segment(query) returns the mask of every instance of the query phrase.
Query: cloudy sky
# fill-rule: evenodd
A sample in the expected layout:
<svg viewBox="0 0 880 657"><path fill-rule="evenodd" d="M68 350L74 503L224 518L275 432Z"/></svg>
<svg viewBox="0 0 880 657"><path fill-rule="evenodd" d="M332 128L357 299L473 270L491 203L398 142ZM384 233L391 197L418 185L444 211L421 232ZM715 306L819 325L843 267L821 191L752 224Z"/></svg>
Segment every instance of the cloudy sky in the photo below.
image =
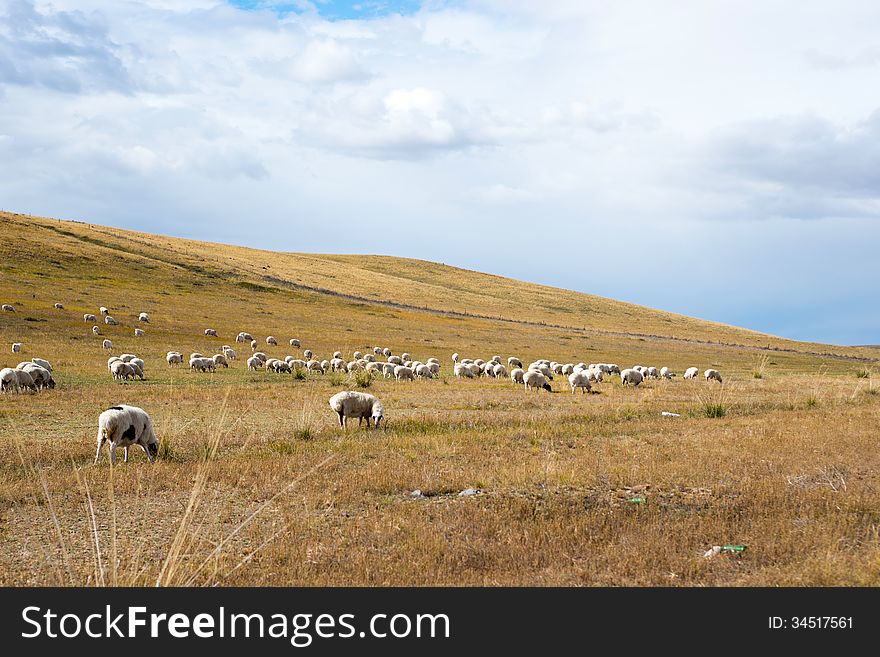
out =
<svg viewBox="0 0 880 657"><path fill-rule="evenodd" d="M800 339L850 344L880 343L880 2L869 0L623 0L612 2L577 0L395 0L262 2L257 0L0 0L0 208L276 250L389 254L427 259L603 295Z"/></svg>

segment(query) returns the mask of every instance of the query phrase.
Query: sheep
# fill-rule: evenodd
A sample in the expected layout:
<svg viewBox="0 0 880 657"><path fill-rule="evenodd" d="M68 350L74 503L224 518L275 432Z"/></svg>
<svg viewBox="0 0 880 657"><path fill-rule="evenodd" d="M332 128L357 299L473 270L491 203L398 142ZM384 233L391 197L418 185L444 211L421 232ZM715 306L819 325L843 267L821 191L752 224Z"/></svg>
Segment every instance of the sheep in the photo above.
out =
<svg viewBox="0 0 880 657"><path fill-rule="evenodd" d="M329 361L325 359L320 362L322 373L326 372L330 370L330 361Z"/></svg>
<svg viewBox="0 0 880 657"><path fill-rule="evenodd" d="M330 361L330 367L331 371L347 371L347 364L341 357L335 356ZM340 353L339 351L335 353Z"/></svg>
<svg viewBox="0 0 880 657"><path fill-rule="evenodd" d="M324 371L319 361L312 359L314 360L309 360L306 364L306 368L310 371L316 371L324 375Z"/></svg>
<svg viewBox="0 0 880 657"><path fill-rule="evenodd" d="M382 351L382 355L387 358L391 357L393 355L391 349L386 347Z"/></svg>
<svg viewBox="0 0 880 657"><path fill-rule="evenodd" d="M0 392L6 392L13 388L18 393L20 390L18 382L18 378L15 369L6 367L0 370Z"/></svg>
<svg viewBox="0 0 880 657"><path fill-rule="evenodd" d="M517 368L522 369L523 365L521 360L512 356L507 359L508 367L512 369Z"/></svg>
<svg viewBox="0 0 880 657"><path fill-rule="evenodd" d="M272 371L279 373L292 373L292 369L288 363L284 361L279 360L275 360L273 364Z"/></svg>
<svg viewBox="0 0 880 657"><path fill-rule="evenodd" d="M97 336L100 335L100 329L98 326L94 326L93 325L92 330L93 335Z"/></svg>
<svg viewBox="0 0 880 657"><path fill-rule="evenodd" d="M204 357L202 353L196 352L194 352L190 354L190 360ZM122 358L125 359L125 355L123 355Z"/></svg>
<svg viewBox="0 0 880 657"><path fill-rule="evenodd" d="M135 365L141 369L141 370L145 370L145 365L144 361L140 358L137 358L137 357L125 362L129 362L129 364Z"/></svg>
<svg viewBox="0 0 880 657"><path fill-rule="evenodd" d="M102 343L102 348L107 350L111 350L113 346L112 341L108 339L104 339Z"/></svg>
<svg viewBox="0 0 880 657"><path fill-rule="evenodd" d="M683 378L691 380L692 379L696 379L699 369L696 367L689 367L684 373Z"/></svg>
<svg viewBox="0 0 880 657"><path fill-rule="evenodd" d="M30 361L36 364L51 372L53 371L51 364L46 360L39 358L35 357Z"/></svg>
<svg viewBox="0 0 880 657"><path fill-rule="evenodd" d="M659 378L659 374L657 368L653 366L647 368L646 377L647 378L651 378L655 379Z"/></svg>
<svg viewBox="0 0 880 657"><path fill-rule="evenodd" d="M125 380L135 377L135 370L130 364L119 360L120 361L115 361L109 366L114 380Z"/></svg>
<svg viewBox="0 0 880 657"><path fill-rule="evenodd" d="M362 358L363 356L363 354L359 351L354 351L353 354L353 358L354 360L358 360Z"/></svg>
<svg viewBox="0 0 880 657"><path fill-rule="evenodd" d="M313 352L311 350L307 349L303 351L303 356L306 361L307 361L311 360L313 356Z"/></svg>
<svg viewBox="0 0 880 657"><path fill-rule="evenodd" d="M35 363L31 362L21 363L18 369L22 370L31 375L36 386L40 389L54 389L56 384L50 371Z"/></svg>
<svg viewBox="0 0 880 657"><path fill-rule="evenodd" d="M411 356L409 353L405 352L400 355L401 359L405 361L407 360L411 360Z"/></svg>
<svg viewBox="0 0 880 657"><path fill-rule="evenodd" d="M223 352L227 359L231 361L237 359L237 354L233 349L228 347L224 347Z"/></svg>
<svg viewBox="0 0 880 657"><path fill-rule="evenodd" d="M533 388L537 390L543 389L552 392L552 389L544 375L540 372L536 370L529 370L523 374L523 381L525 389Z"/></svg>
<svg viewBox="0 0 880 657"><path fill-rule="evenodd" d="M277 340L273 335L272 337L271 335L266 337L266 343L269 345L273 345L277 346Z"/></svg>
<svg viewBox="0 0 880 657"><path fill-rule="evenodd" d="M223 366L223 367L227 368L229 367L227 359L224 355L220 354L216 354L211 358L214 362L215 367Z"/></svg>
<svg viewBox="0 0 880 657"><path fill-rule="evenodd" d="M520 383L524 383L524 377L525 371L521 368L515 368L510 371L510 378L514 384Z"/></svg>
<svg viewBox="0 0 880 657"><path fill-rule="evenodd" d="M382 355L383 351L381 347L377 346L376 346L374 347L373 348L373 354L377 356L378 356Z"/></svg>
<svg viewBox="0 0 880 657"><path fill-rule="evenodd" d="M394 378L398 381L411 381L414 379L413 372L410 368L405 365L399 365L394 368Z"/></svg>
<svg viewBox="0 0 880 657"><path fill-rule="evenodd" d="M301 343L299 339L290 339L289 344L293 347L300 347Z"/></svg>
<svg viewBox="0 0 880 657"><path fill-rule="evenodd" d="M252 351L256 351L256 350L258 347L258 342L255 340L251 340L250 345L252 347Z"/></svg>
<svg viewBox="0 0 880 657"><path fill-rule="evenodd" d="M553 374L551 370L548 365L541 363L533 363L529 366L528 371L536 371L542 374L545 378L549 380L553 380Z"/></svg>
<svg viewBox="0 0 880 657"><path fill-rule="evenodd" d="M100 307L99 309L100 313L102 316L106 316L109 315L109 309L105 307Z"/></svg>
<svg viewBox="0 0 880 657"><path fill-rule="evenodd" d="M668 367L664 366L665 367L661 367L659 373L661 378L670 379L674 377L675 375Z"/></svg>
<svg viewBox="0 0 880 657"><path fill-rule="evenodd" d="M108 370L110 370L114 362L124 362L119 357L115 356L112 356L108 359L107 364Z"/></svg>
<svg viewBox="0 0 880 657"><path fill-rule="evenodd" d="M490 361L483 365L480 369L482 374L486 376L494 377L494 367L496 363Z"/></svg>
<svg viewBox="0 0 880 657"><path fill-rule="evenodd" d="M122 446L124 454L124 462L128 462L128 450L129 446L136 444L142 447L150 463L153 463L158 455L159 447L159 442L154 432L152 422L148 414L142 408L120 404L100 413L98 424L96 457L94 463L99 463L102 447L105 442L109 442L109 453L111 465L116 465L116 448Z"/></svg>
<svg viewBox="0 0 880 657"><path fill-rule="evenodd" d="M338 414L341 428L347 430L347 418L358 418L359 428L365 418L369 430L371 418L375 423L375 427L379 428L380 422L384 417L384 408L382 404L375 396L365 393L354 391L342 391L332 396L329 401L330 408Z"/></svg>
<svg viewBox="0 0 880 657"><path fill-rule="evenodd" d="M459 378L474 378L474 373L467 364L457 363L454 366L453 371L454 375Z"/></svg>
<svg viewBox="0 0 880 657"><path fill-rule="evenodd" d="M3 304L2 307L2 311L15 313L16 312L14 306L13 306L9 304Z"/></svg>
<svg viewBox="0 0 880 657"><path fill-rule="evenodd" d="M145 335L145 331L141 329L135 327L134 332L135 337L142 337Z"/></svg>
<svg viewBox="0 0 880 657"><path fill-rule="evenodd" d="M388 362L380 364L382 365L383 378L392 378L394 375L394 369L398 366L393 363Z"/></svg>
<svg viewBox="0 0 880 657"><path fill-rule="evenodd" d="M256 352L252 354L254 355L253 356L260 359L265 365L265 363L267 359L267 355L263 352Z"/></svg>
<svg viewBox="0 0 880 657"><path fill-rule="evenodd" d="M150 323L150 319L148 314L145 312L141 312L138 317L138 321L146 323Z"/></svg>
<svg viewBox="0 0 880 657"><path fill-rule="evenodd" d="M603 371L597 368L593 368L595 369L579 370L577 371L586 371L588 378L591 382L602 383L604 375Z"/></svg>
<svg viewBox="0 0 880 657"><path fill-rule="evenodd" d="M59 303L55 303L54 306L54 308L59 310L63 310L64 308L63 304Z"/></svg>
<svg viewBox="0 0 880 657"><path fill-rule="evenodd" d="M573 395L577 388L581 388L583 393L591 391L591 387L590 378L587 370L580 370L576 372L572 372L568 377L568 379Z"/></svg>
<svg viewBox="0 0 880 657"><path fill-rule="evenodd" d="M23 345L22 343L12 343L12 353L20 353Z"/></svg>
<svg viewBox="0 0 880 657"><path fill-rule="evenodd" d="M393 356L388 357L388 362L395 365L403 365L403 359L399 356L395 355L391 355Z"/></svg>
<svg viewBox="0 0 880 657"><path fill-rule="evenodd" d="M108 315L104 317L104 323L107 325L115 326L119 323L111 316Z"/></svg>
<svg viewBox="0 0 880 657"><path fill-rule="evenodd" d="M138 363L139 359L127 363L132 370L134 377L138 378L141 380L145 380L145 376L144 374L143 367ZM141 360L140 363L144 363Z"/></svg>
<svg viewBox="0 0 880 657"><path fill-rule="evenodd" d="M258 369L263 367L263 361L260 359L253 356L247 360L247 366L248 370L252 370L256 371Z"/></svg>
<svg viewBox="0 0 880 657"><path fill-rule="evenodd" d="M373 361L366 364L365 370L369 372L382 372L382 366L385 364Z"/></svg>
<svg viewBox="0 0 880 657"><path fill-rule="evenodd" d="M218 337L216 329L208 328L204 330L204 335L210 337Z"/></svg>
<svg viewBox="0 0 880 657"><path fill-rule="evenodd" d="M37 392L37 385L29 372L16 369L14 371L17 378L17 383L19 392L23 388L27 388L33 391Z"/></svg>
<svg viewBox="0 0 880 657"><path fill-rule="evenodd" d="M497 363L493 369L493 373L496 378L505 378L507 375L507 369L502 363Z"/></svg>
<svg viewBox="0 0 880 657"><path fill-rule="evenodd" d="M291 359L289 360L285 359L293 370L300 369L305 369L306 365L306 362L300 359Z"/></svg>
<svg viewBox="0 0 880 657"><path fill-rule="evenodd" d="M637 387L639 384L643 382L644 377L639 371L629 368L622 371L620 375L621 379L623 385L632 385Z"/></svg>
<svg viewBox="0 0 880 657"><path fill-rule="evenodd" d="M199 358L191 358L189 362L190 368L194 371L204 372L207 371L213 373L216 368L213 358L197 357Z"/></svg>
<svg viewBox="0 0 880 657"><path fill-rule="evenodd" d="M119 358L125 362L129 362L137 358L137 354L125 353L119 356ZM200 353L199 356L201 356Z"/></svg>
<svg viewBox="0 0 880 657"><path fill-rule="evenodd" d="M168 352L166 359L169 365L169 366L173 366L177 364L182 364L183 360L182 355L178 352Z"/></svg>
<svg viewBox="0 0 880 657"><path fill-rule="evenodd" d="M89 323L93 323L97 321L96 315L88 313L84 313L83 318L84 322Z"/></svg>
<svg viewBox="0 0 880 657"><path fill-rule="evenodd" d="M363 356L363 360L367 362L375 362L376 360L376 356L372 354L366 354Z"/></svg>
<svg viewBox="0 0 880 657"><path fill-rule="evenodd" d="M718 371L714 369L707 369L704 373L705 378L707 382L711 380L715 380L719 383L723 383L722 378Z"/></svg>

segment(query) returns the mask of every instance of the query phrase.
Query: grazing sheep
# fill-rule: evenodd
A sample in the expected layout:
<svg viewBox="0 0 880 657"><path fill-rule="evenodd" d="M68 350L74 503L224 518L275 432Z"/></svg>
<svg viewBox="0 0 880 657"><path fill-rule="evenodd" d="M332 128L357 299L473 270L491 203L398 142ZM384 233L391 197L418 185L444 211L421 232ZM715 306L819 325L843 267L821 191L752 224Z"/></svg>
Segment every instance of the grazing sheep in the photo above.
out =
<svg viewBox="0 0 880 657"><path fill-rule="evenodd" d="M251 340L250 345L252 347L252 351L256 351L257 347L258 349L258 344L256 340Z"/></svg>
<svg viewBox="0 0 880 657"><path fill-rule="evenodd" d="M658 368L652 366L647 368L645 375L646 378L651 378L655 379L659 378Z"/></svg>
<svg viewBox="0 0 880 657"><path fill-rule="evenodd" d="M100 335L100 329L98 326L94 326L93 325L92 330L93 335L97 336Z"/></svg>
<svg viewBox="0 0 880 657"><path fill-rule="evenodd" d="M196 358L190 358L189 365L193 371L204 372L214 372L216 368L213 358L200 357Z"/></svg>
<svg viewBox="0 0 880 657"><path fill-rule="evenodd" d="M392 355L392 350L389 348L384 348L382 351L383 356L387 358L391 357Z"/></svg>
<svg viewBox="0 0 880 657"><path fill-rule="evenodd" d="M708 369L704 371L704 375L707 381L714 380L719 383L723 383L722 378L718 371L714 369Z"/></svg>
<svg viewBox="0 0 880 657"><path fill-rule="evenodd" d="M523 374L523 382L526 390L533 388L537 390L543 389L552 392L552 389L544 375L540 372L536 370L529 370Z"/></svg>
<svg viewBox="0 0 880 657"><path fill-rule="evenodd" d="M145 377L143 367L139 365L137 361L132 361L127 364L132 370L134 377L138 378L141 380L145 380ZM141 364L144 361L140 361Z"/></svg>
<svg viewBox="0 0 880 657"><path fill-rule="evenodd" d="M136 366L143 370L145 369L145 364L143 360L140 358L136 357L126 362L128 362Z"/></svg>
<svg viewBox="0 0 880 657"><path fill-rule="evenodd" d="M114 362L109 366L114 380L127 380L133 378L135 375L135 369L128 363L119 360Z"/></svg>
<svg viewBox="0 0 880 657"><path fill-rule="evenodd" d="M12 343L12 353L20 353L22 348L22 343Z"/></svg>
<svg viewBox="0 0 880 657"><path fill-rule="evenodd" d="M400 357L404 361L410 360L412 359L410 354L406 352L403 352Z"/></svg>
<svg viewBox="0 0 880 657"><path fill-rule="evenodd" d="M368 362L366 366L365 370L369 372L382 372L383 363L372 361L374 362Z"/></svg>
<svg viewBox="0 0 880 657"><path fill-rule="evenodd" d="M51 364L46 360L39 358L34 357L30 361L36 364L51 372L53 371Z"/></svg>
<svg viewBox="0 0 880 657"><path fill-rule="evenodd" d="M684 379L696 379L698 372L699 374L699 369L696 367L689 367L685 372L683 376Z"/></svg>
<svg viewBox="0 0 880 657"><path fill-rule="evenodd" d="M381 347L375 346L374 348L373 346L373 351L374 355L378 356L382 355L383 351Z"/></svg>
<svg viewBox="0 0 880 657"><path fill-rule="evenodd" d="M347 418L358 418L359 428L365 418L369 430L371 418L375 423L375 427L379 428L380 421L384 418L384 408L382 404L375 396L365 393L354 391L342 391L332 396L329 401L330 408L338 414L340 425L343 429L347 429Z"/></svg>
<svg viewBox="0 0 880 657"><path fill-rule="evenodd" d="M111 350L113 346L111 341L108 339L104 339L102 343L102 348L104 349Z"/></svg>
<svg viewBox="0 0 880 657"><path fill-rule="evenodd" d="M144 330L135 327L134 332L135 337L143 337L145 334Z"/></svg>
<svg viewBox="0 0 880 657"><path fill-rule="evenodd" d="M125 362L129 362L137 358L137 354L125 353L119 356L119 358Z"/></svg>
<svg viewBox="0 0 880 657"><path fill-rule="evenodd" d="M253 356L247 360L247 366L248 370L253 370L255 371L263 367L263 361L260 359Z"/></svg>
<svg viewBox="0 0 880 657"><path fill-rule="evenodd" d="M363 354L359 351L354 351L353 354L353 358L354 360L358 360L362 358L363 356Z"/></svg>
<svg viewBox="0 0 880 657"><path fill-rule="evenodd" d="M320 373L320 374L324 374L324 371L319 361L312 359L314 360L309 360L306 364L306 368L310 371L316 371Z"/></svg>
<svg viewBox="0 0 880 657"><path fill-rule="evenodd" d="M590 391L592 387L589 374L587 370L580 370L576 372L572 372L568 377L568 379L573 395L577 388L581 388L583 393Z"/></svg>
<svg viewBox="0 0 880 657"><path fill-rule="evenodd" d="M293 347L300 347L301 343L299 339L290 339L289 344Z"/></svg>
<svg viewBox="0 0 880 657"><path fill-rule="evenodd" d="M224 347L223 352L227 359L231 361L237 359L237 354L233 349L228 347Z"/></svg>
<svg viewBox="0 0 880 657"><path fill-rule="evenodd" d="M217 332L215 329L209 328L204 330L204 335L210 337L218 337Z"/></svg>
<svg viewBox="0 0 880 657"><path fill-rule="evenodd" d="M394 370L394 376L397 382L407 380L411 381L414 380L414 374L412 369L408 367L400 365L402 366L396 366Z"/></svg>
<svg viewBox="0 0 880 657"><path fill-rule="evenodd" d="M625 385L630 385L637 386L643 382L644 378L641 372L631 368L629 369L625 369L620 373L622 384Z"/></svg>
<svg viewBox="0 0 880 657"><path fill-rule="evenodd" d="M37 385L29 372L16 369L14 371L17 378L17 382L19 391L23 388L27 388L35 392L37 391Z"/></svg>
<svg viewBox="0 0 880 657"><path fill-rule="evenodd" d="M169 365L169 366L173 366L177 364L182 364L183 360L182 355L178 352L168 352L166 359Z"/></svg>
<svg viewBox="0 0 880 657"><path fill-rule="evenodd" d="M83 318L84 322L89 323L93 323L97 321L96 315L88 313L84 313Z"/></svg>
<svg viewBox="0 0 880 657"><path fill-rule="evenodd" d="M267 355L263 352L254 352L253 356L260 359L265 365L265 363L267 359Z"/></svg>
<svg viewBox="0 0 880 657"><path fill-rule="evenodd" d="M398 366L391 362L381 363L382 366L383 378L392 378L394 375L394 369Z"/></svg>
<svg viewBox="0 0 880 657"><path fill-rule="evenodd" d="M0 392L6 392L13 389L17 392L20 392L16 371L12 368L6 368L0 369Z"/></svg>
<svg viewBox="0 0 880 657"><path fill-rule="evenodd" d="M118 325L118 322L111 316L108 315L104 317L104 322L106 325L110 325L114 326Z"/></svg>
<svg viewBox="0 0 880 657"><path fill-rule="evenodd" d="M312 359L313 355L312 351L308 349L304 350L303 355L304 359L308 361Z"/></svg>
<svg viewBox="0 0 880 657"><path fill-rule="evenodd" d="M403 365L403 359L399 356L395 355L391 355L393 356L388 357L388 362L395 365Z"/></svg>
<svg viewBox="0 0 880 657"><path fill-rule="evenodd" d="M332 358L335 359L342 359L343 355L341 351L334 351L333 354Z"/></svg>
<svg viewBox="0 0 880 657"><path fill-rule="evenodd" d="M52 375L48 370L32 362L22 363L23 367L17 368L29 373L38 389L54 389L56 384Z"/></svg>
<svg viewBox="0 0 880 657"><path fill-rule="evenodd" d="M115 356L112 356L108 359L107 364L108 370L109 370L114 362L124 362L119 357Z"/></svg>
<svg viewBox="0 0 880 657"><path fill-rule="evenodd" d="M553 373L549 366L545 364L541 363L533 363L529 366L528 371L536 371L540 373L548 380L553 380Z"/></svg>
<svg viewBox="0 0 880 657"><path fill-rule="evenodd" d="M453 370L454 375L459 378L474 378L475 376L474 372L470 368L467 364L459 363L455 363Z"/></svg>
<svg viewBox="0 0 880 657"><path fill-rule="evenodd" d="M362 359L366 362L376 362L376 356L372 354L365 354Z"/></svg>
<svg viewBox="0 0 880 657"><path fill-rule="evenodd" d="M59 310L63 310L64 308L63 304L59 303L55 303L54 306L54 308Z"/></svg>
<svg viewBox="0 0 880 657"><path fill-rule="evenodd" d="M523 365L521 360L512 356L507 359L508 367L512 369L514 368L518 368L522 369Z"/></svg>
<svg viewBox="0 0 880 657"><path fill-rule="evenodd" d="M287 362L276 359L272 365L271 370L277 373L292 373L292 370L290 366Z"/></svg>
<svg viewBox="0 0 880 657"><path fill-rule="evenodd" d="M219 354L215 354L212 358L216 367L222 366L226 368L229 367L227 359L225 355Z"/></svg>
<svg viewBox="0 0 880 657"><path fill-rule="evenodd" d="M109 315L109 309L105 307L100 307L99 309L100 313L102 316L106 316Z"/></svg>
<svg viewBox="0 0 880 657"><path fill-rule="evenodd" d="M511 370L510 375L511 380L516 384L519 383L524 383L524 377L525 371L521 368L515 368Z"/></svg>
<svg viewBox="0 0 880 657"><path fill-rule="evenodd" d="M669 368L664 366L665 367L661 367L659 373L661 378L670 379L674 377L675 375Z"/></svg>
<svg viewBox="0 0 880 657"><path fill-rule="evenodd" d="M122 446L124 454L124 461L128 462L128 447L135 444L142 446L150 463L154 462L159 450L159 441L155 435L150 417L144 410L138 407L122 405L112 407L100 414L98 424L96 457L94 463L97 464L100 458L102 446L105 442L109 442L109 451L111 464L116 465L116 448Z"/></svg>
<svg viewBox="0 0 880 657"><path fill-rule="evenodd" d="M326 360L322 360L320 364L321 364L321 367L322 373L326 372L330 370L330 361Z"/></svg>
<svg viewBox="0 0 880 657"><path fill-rule="evenodd" d="M149 315L145 312L141 312L138 317L138 321L146 323L149 323L150 321Z"/></svg>
<svg viewBox="0 0 880 657"><path fill-rule="evenodd" d="M271 335L266 337L266 343L270 345L274 345L277 346L277 340L273 335L272 337Z"/></svg>
<svg viewBox="0 0 880 657"><path fill-rule="evenodd" d="M14 307L12 305L8 304L3 304L2 307L2 311L7 312L12 312L12 313L16 312Z"/></svg>

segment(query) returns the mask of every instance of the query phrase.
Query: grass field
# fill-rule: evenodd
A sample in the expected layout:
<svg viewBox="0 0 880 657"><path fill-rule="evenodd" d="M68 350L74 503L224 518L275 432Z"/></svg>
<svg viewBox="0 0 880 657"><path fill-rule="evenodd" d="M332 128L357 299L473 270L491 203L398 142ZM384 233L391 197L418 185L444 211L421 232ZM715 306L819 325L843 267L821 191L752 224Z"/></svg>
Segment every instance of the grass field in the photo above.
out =
<svg viewBox="0 0 880 657"><path fill-rule="evenodd" d="M52 361L59 387L36 394L0 396L0 584L393 585L880 585L880 455L876 449L880 416L877 349L802 343L608 300L417 261L378 257L283 254L141 234L85 224L0 213L0 302L13 304L18 312L0 314L0 367L38 356ZM280 346L262 349L272 356L301 355L286 343L293 336L321 357L379 346L443 362L441 379L400 384L378 378L368 389L386 403L387 429L341 433L326 399L355 382L342 377L311 375L304 379L246 370L243 358L212 376L166 367L167 350L211 352L232 343L245 358L251 349L232 342L241 330L278 337ZM607 380L591 395L573 394L558 376L552 394L528 392L506 380L460 381L451 376L451 353L473 358L492 356L670 366L680 377L631 389ZM116 468L92 466L98 413L116 403L132 403L150 412L162 442L162 460L149 467L142 452ZM113 383L105 365L109 354L135 352L147 362L146 382ZM95 338L81 316L103 305L121 322ZM680 379L690 365L721 370L725 385ZM730 543L749 545L743 554L702 558L708 547ZM141 310L152 316L143 339L132 334ZM22 355L9 353L12 341L24 343ZM100 349L103 337L114 341L112 353ZM202 335L207 327L218 329L219 339Z"/></svg>

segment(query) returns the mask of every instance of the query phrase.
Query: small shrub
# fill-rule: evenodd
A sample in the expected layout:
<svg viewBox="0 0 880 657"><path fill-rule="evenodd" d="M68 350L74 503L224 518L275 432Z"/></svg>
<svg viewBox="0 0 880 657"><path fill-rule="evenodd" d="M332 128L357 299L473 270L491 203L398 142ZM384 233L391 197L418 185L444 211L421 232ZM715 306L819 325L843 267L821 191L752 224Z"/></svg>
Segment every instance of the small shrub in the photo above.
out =
<svg viewBox="0 0 880 657"><path fill-rule="evenodd" d="M369 388L372 384L372 372L365 370L357 370L354 374L354 381L356 386L360 388Z"/></svg>
<svg viewBox="0 0 880 657"><path fill-rule="evenodd" d="M299 368L295 368L292 373L293 379L298 380L305 380L307 377L306 373L303 369Z"/></svg>
<svg viewBox="0 0 880 657"><path fill-rule="evenodd" d="M713 418L718 418L726 416L726 408L724 404L720 402L703 402L703 412L706 417Z"/></svg>
<svg viewBox="0 0 880 657"><path fill-rule="evenodd" d="M755 370L754 372L753 370L753 377L756 379L762 379L763 377L763 373L759 371Z"/></svg>
<svg viewBox="0 0 880 657"><path fill-rule="evenodd" d="M861 369L856 371L856 377L861 379L865 379L870 378L871 373L869 369L865 368Z"/></svg>
<svg viewBox="0 0 880 657"><path fill-rule="evenodd" d="M328 378L328 383L330 387L338 387L344 385L344 376L340 372L336 371L337 372L332 372Z"/></svg>
<svg viewBox="0 0 880 657"><path fill-rule="evenodd" d="M806 401L806 405L809 409L817 405L817 398L815 394L811 394L807 399Z"/></svg>
<svg viewBox="0 0 880 657"><path fill-rule="evenodd" d="M162 460L174 460L174 450L172 440L166 436L163 436L160 440L158 455Z"/></svg>

